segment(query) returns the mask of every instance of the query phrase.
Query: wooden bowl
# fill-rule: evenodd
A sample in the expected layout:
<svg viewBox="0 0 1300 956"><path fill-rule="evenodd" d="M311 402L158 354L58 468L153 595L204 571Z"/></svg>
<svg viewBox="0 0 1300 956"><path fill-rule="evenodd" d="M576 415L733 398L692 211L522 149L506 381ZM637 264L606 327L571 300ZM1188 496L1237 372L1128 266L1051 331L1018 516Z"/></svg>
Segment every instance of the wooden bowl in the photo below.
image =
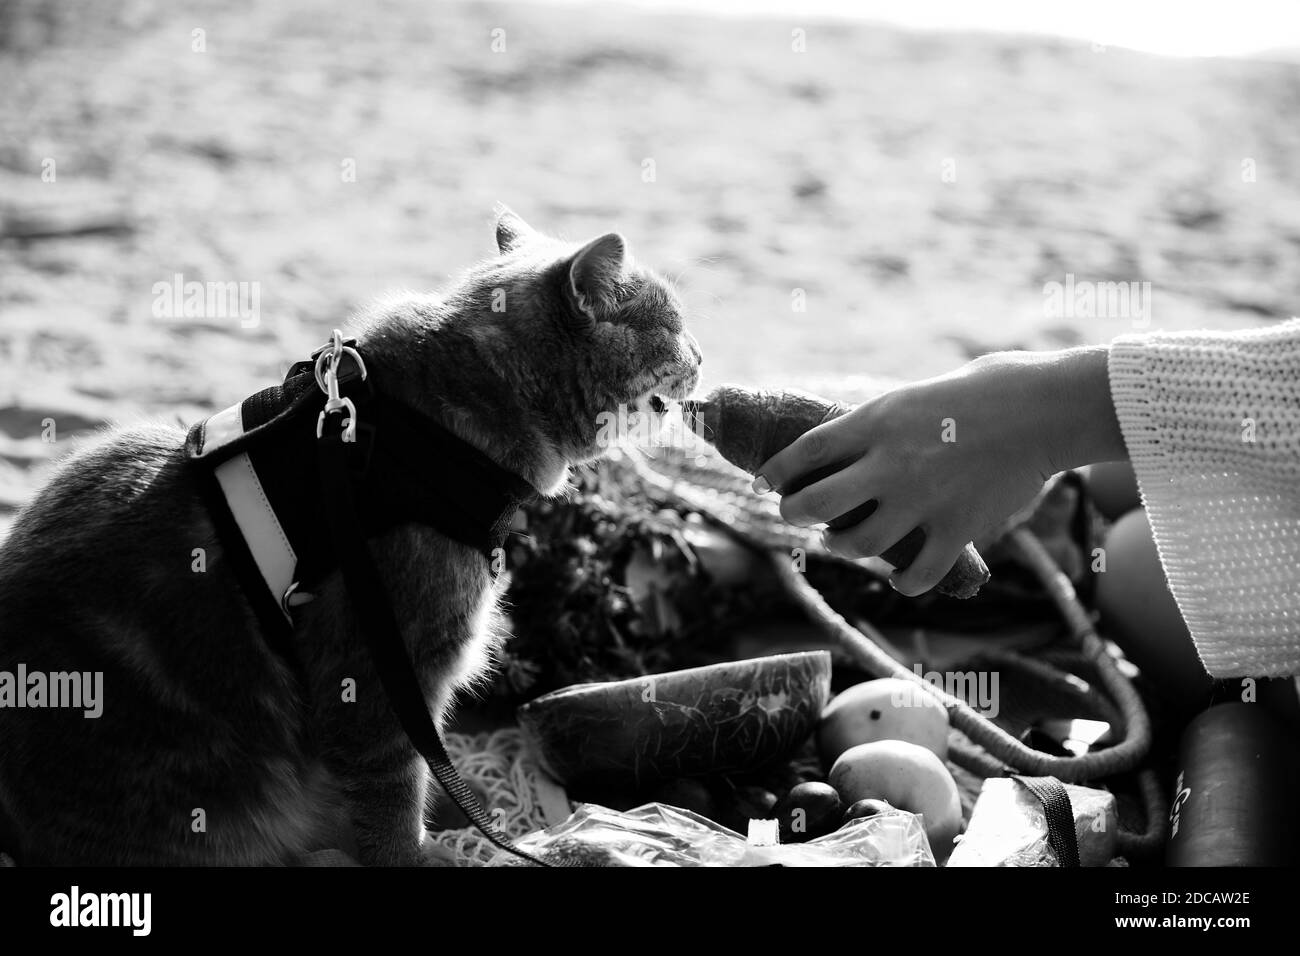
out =
<svg viewBox="0 0 1300 956"><path fill-rule="evenodd" d="M568 787L640 790L667 779L751 771L793 754L813 732L829 697L831 657L825 650L768 656L619 681L576 685L543 695L517 709L519 723L544 771Z"/></svg>

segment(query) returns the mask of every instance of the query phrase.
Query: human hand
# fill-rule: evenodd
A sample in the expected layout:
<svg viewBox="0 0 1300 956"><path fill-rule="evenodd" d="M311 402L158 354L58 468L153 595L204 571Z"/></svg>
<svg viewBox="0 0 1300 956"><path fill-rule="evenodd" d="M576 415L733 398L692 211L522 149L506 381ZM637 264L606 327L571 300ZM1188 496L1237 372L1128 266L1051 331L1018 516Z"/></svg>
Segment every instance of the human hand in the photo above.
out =
<svg viewBox="0 0 1300 956"><path fill-rule="evenodd" d="M1104 348L1045 353L997 353L977 359L951 374L899 387L803 434L762 466L754 483L757 491L788 489L810 471L838 466L835 472L781 499L781 514L794 525L809 526L835 519L872 500L876 509L857 525L824 532L827 549L848 557L877 556L917 527L925 533L926 544L907 568L890 578L894 588L911 597L926 592L944 577L967 542L984 536L1032 500L1052 473L1090 461L1126 457L1110 397Z"/></svg>

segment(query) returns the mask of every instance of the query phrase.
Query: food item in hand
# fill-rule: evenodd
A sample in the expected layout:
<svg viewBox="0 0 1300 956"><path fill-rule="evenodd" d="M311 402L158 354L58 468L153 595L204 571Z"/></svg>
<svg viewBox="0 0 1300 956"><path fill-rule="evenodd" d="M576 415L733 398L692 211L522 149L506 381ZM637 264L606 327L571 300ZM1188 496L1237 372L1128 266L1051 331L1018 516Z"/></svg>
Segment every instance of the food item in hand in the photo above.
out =
<svg viewBox="0 0 1300 956"><path fill-rule="evenodd" d="M823 712L817 735L819 751L825 765L829 766L846 750L859 744L888 739L903 740L928 748L942 760L947 759L949 726L946 709L933 695L910 681L898 678L883 678L857 684L846 689L834 698Z"/></svg>
<svg viewBox="0 0 1300 956"><path fill-rule="evenodd" d="M751 390L740 386L724 385L716 388L703 399L687 406L703 427L703 436L731 463L752 474L776 452L786 447L805 432L818 425L847 413L854 406L833 402L796 390Z"/></svg>
<svg viewBox="0 0 1300 956"><path fill-rule="evenodd" d="M840 825L849 823L853 820L869 818L896 809L887 802L879 799L868 798L859 800L851 804L845 812Z"/></svg>
<svg viewBox="0 0 1300 956"><path fill-rule="evenodd" d="M830 771L829 781L846 803L870 798L886 800L892 806L920 815L936 861L945 860L953 849L953 842L962 827L962 812L957 785L942 761L929 749L904 741L884 740L855 746L841 755Z"/></svg>
<svg viewBox="0 0 1300 956"><path fill-rule="evenodd" d="M784 798L777 802L774 812L779 824L782 843L802 842L828 833L836 829L841 821L843 806L839 793L830 784L815 782L805 782L793 787Z"/></svg>
<svg viewBox="0 0 1300 956"><path fill-rule="evenodd" d="M687 407L702 429L703 436L731 463L752 474L771 457L811 428L851 411L849 406L793 390L761 391L725 384ZM939 593L958 598L972 597L989 578L988 568L969 542L952 568L935 587ZM880 555L897 569L903 570L916 558L925 542L924 532L916 528ZM865 519L875 510L876 502L869 501L827 523L834 530L850 527ZM781 490L790 494L840 470L847 463L841 462L809 472L795 485Z"/></svg>

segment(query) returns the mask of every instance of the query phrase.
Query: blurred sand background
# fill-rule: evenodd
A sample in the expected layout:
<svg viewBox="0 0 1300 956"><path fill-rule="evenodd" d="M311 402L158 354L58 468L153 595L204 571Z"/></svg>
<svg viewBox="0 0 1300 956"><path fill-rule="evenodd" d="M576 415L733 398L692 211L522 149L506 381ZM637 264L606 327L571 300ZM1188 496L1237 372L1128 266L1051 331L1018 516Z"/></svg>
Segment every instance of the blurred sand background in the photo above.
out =
<svg viewBox="0 0 1300 956"><path fill-rule="evenodd" d="M956 33L914 33L868 24L786 18L722 19L620 7L381 0L369 3L0 0L0 530L39 484L46 461L101 424L149 415L189 422L272 381L364 300L393 287L434 288L492 248L491 205L503 199L538 227L576 240L618 229L639 257L678 279L706 356L706 383L793 384L852 398L856 375L933 375L992 348L1044 348L1109 339L1133 328L1130 318L1048 318L1043 283L1065 280L1151 282L1152 328L1235 328L1280 321L1300 309L1300 65L1159 57L1067 40ZM152 286L180 272L187 280L261 283L260 324L246 330L236 318L154 319ZM806 30L806 53L792 51L792 29ZM805 290L807 312L792 311L792 289ZM44 419L56 421L58 442L41 440ZM56 181L41 181L45 160L55 160ZM355 183L340 173L354 159ZM206 51L191 49L200 28Z"/></svg>

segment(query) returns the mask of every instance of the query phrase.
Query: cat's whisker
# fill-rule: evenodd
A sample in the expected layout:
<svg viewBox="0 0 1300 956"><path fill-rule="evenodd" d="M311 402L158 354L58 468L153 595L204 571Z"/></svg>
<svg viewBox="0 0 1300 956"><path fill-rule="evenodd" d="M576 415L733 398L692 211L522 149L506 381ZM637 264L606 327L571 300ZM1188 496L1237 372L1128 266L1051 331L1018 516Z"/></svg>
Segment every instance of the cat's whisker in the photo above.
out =
<svg viewBox="0 0 1300 956"><path fill-rule="evenodd" d="M711 321L712 317L710 313L698 309L692 311L688 316L688 320L693 324L697 321L706 322ZM719 298L719 304L721 301Z"/></svg>
<svg viewBox="0 0 1300 956"><path fill-rule="evenodd" d="M687 305L690 310L690 318L694 318L701 315L698 310L690 305L690 296L697 294L710 297L712 300L712 304L722 304L722 298L715 293L705 289L693 289L688 292L678 295L684 305Z"/></svg>
<svg viewBox="0 0 1300 956"><path fill-rule="evenodd" d="M689 269L718 261L719 257L685 257L685 263L675 276L670 276L668 280L674 291L680 295L680 284Z"/></svg>

